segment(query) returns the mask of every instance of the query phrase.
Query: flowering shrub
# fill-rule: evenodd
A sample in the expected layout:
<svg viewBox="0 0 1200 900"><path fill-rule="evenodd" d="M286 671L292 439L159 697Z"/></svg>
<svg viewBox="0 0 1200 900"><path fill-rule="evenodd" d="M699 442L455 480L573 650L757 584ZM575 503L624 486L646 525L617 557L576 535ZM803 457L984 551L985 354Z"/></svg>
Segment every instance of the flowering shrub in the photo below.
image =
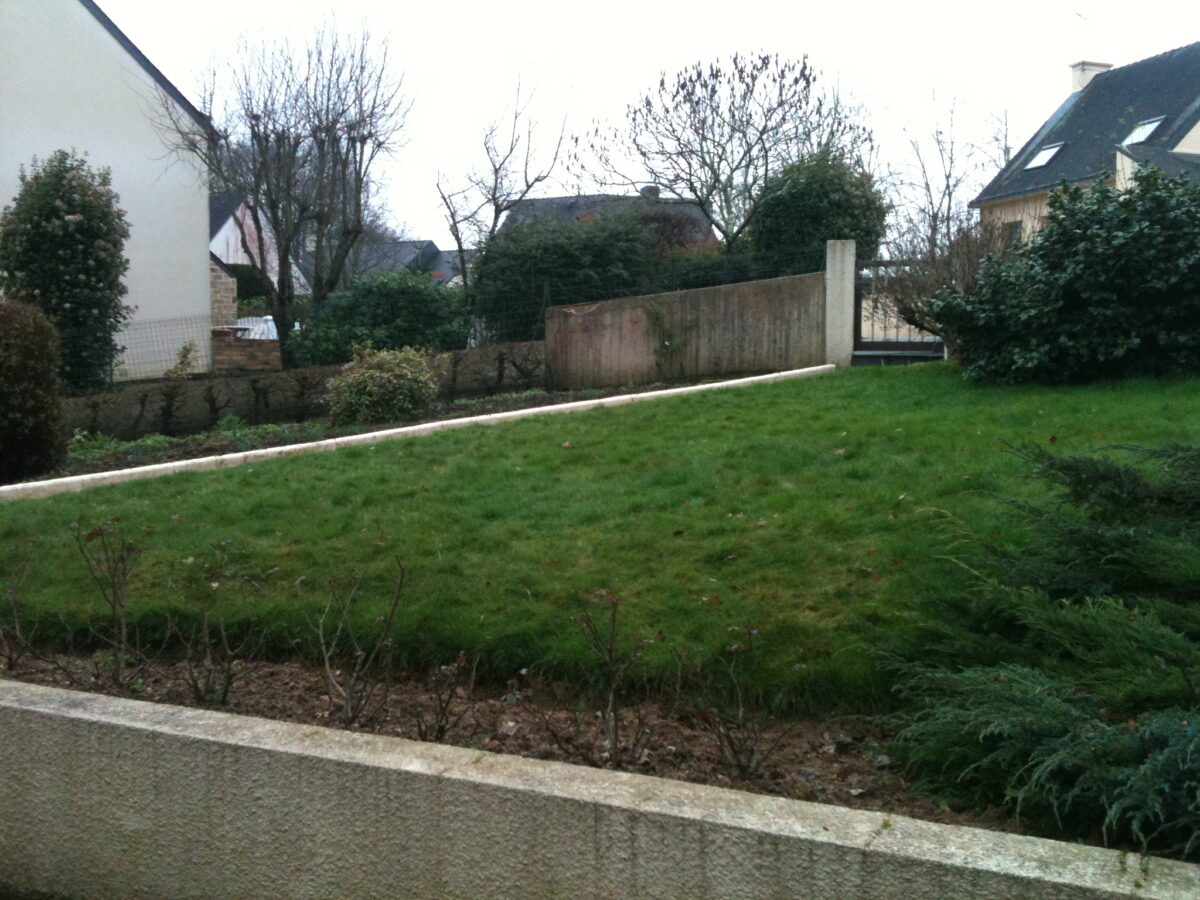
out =
<svg viewBox="0 0 1200 900"><path fill-rule="evenodd" d="M21 169L19 194L0 216L0 291L10 299L18 299L37 306L57 328L61 342L60 374L67 389L79 393L104 387L110 382L112 368L122 350L114 337L133 311L121 302L127 290L121 282L129 265L122 252L130 230L112 187L109 170L88 168L85 159L60 149L41 164L35 159L30 173Z"/></svg>

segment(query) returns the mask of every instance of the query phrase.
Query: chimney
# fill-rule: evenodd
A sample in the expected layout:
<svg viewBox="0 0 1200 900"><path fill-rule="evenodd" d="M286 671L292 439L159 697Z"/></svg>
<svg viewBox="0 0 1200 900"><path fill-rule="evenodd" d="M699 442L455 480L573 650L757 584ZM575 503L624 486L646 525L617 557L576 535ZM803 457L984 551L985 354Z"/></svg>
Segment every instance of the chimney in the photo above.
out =
<svg viewBox="0 0 1200 900"><path fill-rule="evenodd" d="M1112 64L1090 61L1080 61L1071 65L1072 75L1072 92L1077 92L1085 88L1095 76L1112 68Z"/></svg>
<svg viewBox="0 0 1200 900"><path fill-rule="evenodd" d="M648 185L640 189L639 193L645 198L651 200L658 200L660 195L660 188L656 185Z"/></svg>

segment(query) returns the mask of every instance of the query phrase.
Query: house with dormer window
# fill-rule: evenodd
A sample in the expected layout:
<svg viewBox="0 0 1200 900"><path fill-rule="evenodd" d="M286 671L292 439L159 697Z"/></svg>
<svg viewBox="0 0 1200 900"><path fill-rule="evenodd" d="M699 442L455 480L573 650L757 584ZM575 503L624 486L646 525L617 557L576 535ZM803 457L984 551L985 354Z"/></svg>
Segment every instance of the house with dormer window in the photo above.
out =
<svg viewBox="0 0 1200 900"><path fill-rule="evenodd" d="M1133 174L1140 166L1155 165L1170 176L1187 175L1200 182L1200 42L1117 68L1104 63L1082 61L1072 65L1072 93L970 205L979 210L983 223L998 226L1010 244L1037 231L1046 215L1049 195L1062 184L1088 184L1102 178L1121 189L1130 183Z"/></svg>

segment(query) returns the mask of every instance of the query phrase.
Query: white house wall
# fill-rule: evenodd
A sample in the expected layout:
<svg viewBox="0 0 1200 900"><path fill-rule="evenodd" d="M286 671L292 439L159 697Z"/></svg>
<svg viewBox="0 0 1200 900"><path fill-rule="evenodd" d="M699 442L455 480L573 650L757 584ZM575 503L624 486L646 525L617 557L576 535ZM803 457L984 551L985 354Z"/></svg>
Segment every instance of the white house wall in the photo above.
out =
<svg viewBox="0 0 1200 900"><path fill-rule="evenodd" d="M185 341L195 341L202 369L211 360L207 184L195 166L168 153L154 120L159 95L154 80L77 0L0 0L0 205L7 205L19 189L18 169L61 148L86 153L91 166L111 168L114 187L132 229L125 251L129 261L126 302L136 308L133 323L121 340L128 348L117 375L119 379L155 377L172 364Z"/></svg>
<svg viewBox="0 0 1200 900"><path fill-rule="evenodd" d="M232 216L226 222L210 242L209 248L225 265L254 265L254 260L244 249L238 221L243 220L248 231L247 236L251 250L257 249L257 233L252 220L247 216L243 206ZM278 281L278 256L273 239L268 235L266 242L266 273L272 281Z"/></svg>

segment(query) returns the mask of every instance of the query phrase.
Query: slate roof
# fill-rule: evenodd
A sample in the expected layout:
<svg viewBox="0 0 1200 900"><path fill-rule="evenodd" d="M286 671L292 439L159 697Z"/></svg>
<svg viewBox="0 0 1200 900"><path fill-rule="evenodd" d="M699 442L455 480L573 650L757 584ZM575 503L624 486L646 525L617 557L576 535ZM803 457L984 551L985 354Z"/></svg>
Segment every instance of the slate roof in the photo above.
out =
<svg viewBox="0 0 1200 900"><path fill-rule="evenodd" d="M82 5L141 67L165 94L171 98L194 119L197 124L207 128L210 123L208 118L190 102L182 92L169 81L166 77L99 7L93 0L78 0Z"/></svg>
<svg viewBox="0 0 1200 900"><path fill-rule="evenodd" d="M1193 154L1170 151L1161 147L1147 147L1142 144L1126 148L1118 148L1123 153L1140 165L1155 165L1170 177L1186 175L1200 182L1200 154Z"/></svg>
<svg viewBox="0 0 1200 900"><path fill-rule="evenodd" d="M210 241L217 235L242 204L241 196L237 192L228 191L224 192L210 192L209 201Z"/></svg>
<svg viewBox="0 0 1200 900"><path fill-rule="evenodd" d="M712 239L712 226L702 209L695 202L670 198L659 199L640 195L621 195L599 194L541 198L529 198L519 201L509 212L499 230L536 221L556 221L562 223L587 220L591 217L618 214L631 211L650 211L669 210L681 214L694 222L697 240Z"/></svg>
<svg viewBox="0 0 1200 900"><path fill-rule="evenodd" d="M1200 120L1200 41L1144 60L1097 74L1082 91L1073 92L973 202L972 206L1049 191L1063 183L1089 182L1114 169L1116 152L1123 149L1136 159L1138 154L1164 167L1195 172L1195 163L1169 152ZM1163 120L1146 141L1127 148L1119 147L1138 123L1163 116ZM1032 169L1024 168L1042 148L1056 144L1063 144L1047 165Z"/></svg>

